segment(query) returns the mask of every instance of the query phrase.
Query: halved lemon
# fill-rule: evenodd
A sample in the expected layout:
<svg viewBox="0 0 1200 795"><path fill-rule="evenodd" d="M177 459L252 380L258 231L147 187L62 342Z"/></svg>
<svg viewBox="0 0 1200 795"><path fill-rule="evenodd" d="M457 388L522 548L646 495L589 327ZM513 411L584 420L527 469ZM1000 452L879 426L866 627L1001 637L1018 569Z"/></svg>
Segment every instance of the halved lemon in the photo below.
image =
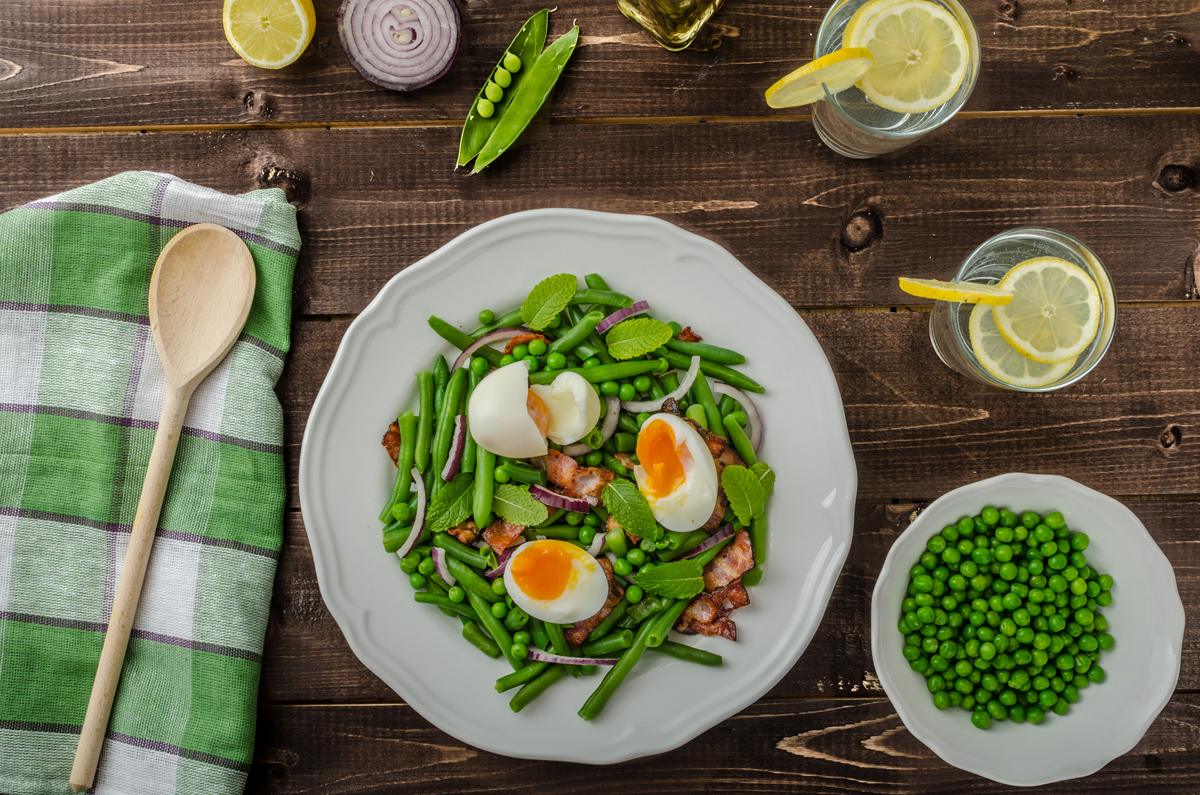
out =
<svg viewBox="0 0 1200 795"><path fill-rule="evenodd" d="M298 59L310 42L315 31L316 18L312 0L225 0L223 11L223 24L227 40L240 57L249 63L260 68L277 69L289 65Z"/></svg>
<svg viewBox="0 0 1200 795"><path fill-rule="evenodd" d="M996 287L1012 292L1015 296L1010 304L994 307L996 326L1008 343L1028 357L1038 362L1053 363L1074 359L1084 351L1096 336L1099 326L1101 310L1099 291L1090 276L1079 266L1057 257L1040 257L1019 263L1002 278Z"/></svg>
<svg viewBox="0 0 1200 795"><path fill-rule="evenodd" d="M922 113L935 109L952 98L965 78L970 60L968 41L962 26L951 12L928 0L901 0L882 6L870 18L864 17L855 33L857 45L871 50L875 65L858 84L870 100L881 107L900 113Z"/></svg>
<svg viewBox="0 0 1200 795"><path fill-rule="evenodd" d="M1028 358L1008 343L998 330L995 322L993 307L979 304L973 309L969 319L969 332L972 349L981 366L995 378L1010 385L1028 388L1036 388L1050 385L1064 377L1074 367L1074 358L1062 362L1050 364L1038 362Z"/></svg>
<svg viewBox="0 0 1200 795"><path fill-rule="evenodd" d="M837 93L850 87L871 70L873 61L870 51L864 48L842 48L826 55L801 67L778 81L765 92L766 103L773 108L793 107L811 103L824 97L823 82L831 93Z"/></svg>
<svg viewBox="0 0 1200 795"><path fill-rule="evenodd" d="M859 40L862 23L870 20L874 15L885 7L906 0L869 0L852 15L843 31L842 47L855 47L862 46Z"/></svg>
<svg viewBox="0 0 1200 795"><path fill-rule="evenodd" d="M899 277L899 286L904 292L919 297L952 302L994 305L1006 304L1012 301L1013 294L991 285L968 283L960 283L923 279L912 279L905 277Z"/></svg>

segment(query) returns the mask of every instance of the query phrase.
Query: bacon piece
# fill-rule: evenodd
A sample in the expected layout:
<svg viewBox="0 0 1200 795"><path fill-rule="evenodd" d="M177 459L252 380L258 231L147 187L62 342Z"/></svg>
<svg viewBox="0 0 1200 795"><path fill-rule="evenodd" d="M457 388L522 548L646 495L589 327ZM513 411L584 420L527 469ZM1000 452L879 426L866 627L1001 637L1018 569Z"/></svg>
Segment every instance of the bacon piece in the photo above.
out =
<svg viewBox="0 0 1200 795"><path fill-rule="evenodd" d="M728 616L733 610L750 604L749 594L739 580L709 593L702 593L696 596L685 610L675 628L682 633L723 637L736 642L736 625Z"/></svg>
<svg viewBox="0 0 1200 795"><path fill-rule="evenodd" d="M603 490L615 477L615 473L610 470L593 467L580 467L574 459L550 448L546 457L546 468L549 482L563 491L567 495L575 498L598 497Z"/></svg>
<svg viewBox="0 0 1200 795"><path fill-rule="evenodd" d="M387 451L394 465L398 466L398 459L401 442L401 437L398 422L394 420L390 425L381 442Z"/></svg>
<svg viewBox="0 0 1200 795"><path fill-rule="evenodd" d="M755 564L752 547L747 529L739 530L733 543L727 546L705 567L703 575L705 590L714 592L740 578L742 574L754 567Z"/></svg>
<svg viewBox="0 0 1200 795"><path fill-rule="evenodd" d="M661 411L678 417L682 417L678 402L675 398L666 398L662 404Z"/></svg>
<svg viewBox="0 0 1200 795"><path fill-rule="evenodd" d="M514 544L524 530L524 526L513 525L502 519L498 520L483 531L484 538L492 549L498 554Z"/></svg>
<svg viewBox="0 0 1200 795"><path fill-rule="evenodd" d="M528 345L528 343L535 339L540 339L548 342L547 338L543 335L535 333L524 333L516 335L508 340L503 351L504 354L511 354L512 350L518 345L523 344Z"/></svg>
<svg viewBox="0 0 1200 795"><path fill-rule="evenodd" d="M455 527L448 529L447 532L464 544L471 544L476 538L478 533L478 529L475 523L471 520L467 520Z"/></svg>
<svg viewBox="0 0 1200 795"><path fill-rule="evenodd" d="M690 326L683 328L675 337L676 340L686 342L701 342L703 338L692 330Z"/></svg>
<svg viewBox="0 0 1200 795"><path fill-rule="evenodd" d="M602 558L597 561L607 577L609 586L609 595L605 603L598 612L589 618L575 623L569 628L564 629L564 636L570 646L579 646L586 640L591 631L607 617L615 606L624 597L624 589L616 583L611 565L606 558Z"/></svg>

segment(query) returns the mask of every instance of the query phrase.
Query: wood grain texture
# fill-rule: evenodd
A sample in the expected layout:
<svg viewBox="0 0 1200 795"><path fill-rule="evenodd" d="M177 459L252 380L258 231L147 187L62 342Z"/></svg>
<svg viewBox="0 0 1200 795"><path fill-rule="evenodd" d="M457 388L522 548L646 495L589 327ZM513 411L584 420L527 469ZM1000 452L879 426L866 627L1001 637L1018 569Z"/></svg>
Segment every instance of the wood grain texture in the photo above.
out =
<svg viewBox="0 0 1200 795"><path fill-rule="evenodd" d="M893 306L920 302L897 289L898 275L949 278L974 247L1000 231L1020 225L1050 225L1088 242L1112 271L1120 301L1177 301L1197 298L1194 261L1200 235L1200 125L1193 116L961 119L895 158L850 162L821 146L808 122L780 121L682 125L605 124L538 127L527 134L526 145L474 178L453 171L458 131L448 128L274 131L131 135L0 136L0 207L7 208L127 169L161 170L227 192L281 186L300 209L301 249L294 310L301 314L345 314L360 311L392 275L480 223L516 211L546 207L570 207L658 216L720 243L796 307Z"/></svg>
<svg viewBox="0 0 1200 795"><path fill-rule="evenodd" d="M506 759L469 747L432 726L405 705L262 706L256 752L247 792L256 795L406 793L429 795L494 792L595 794L630 793L805 793L836 795L848 792L918 795L929 793L1005 793L1014 789L950 767L909 734L885 698L760 702L672 752L599 769L579 764ZM1090 777L1026 790L1032 793L1091 793L1144 792L1192 795L1200 769L1200 696L1176 695L1133 750Z"/></svg>
<svg viewBox="0 0 1200 795"><path fill-rule="evenodd" d="M228 124L312 124L461 119L486 76L524 19L544 5L533 0L475 0L460 3L465 35L456 61L445 78L424 89L403 95L368 84L349 66L338 39L334 15L338 0L317 0L318 25L314 41L297 63L278 71L261 70L243 63L223 38L220 3L99 1L86 3L49 3L7 0L0 46L0 128ZM1199 58L1194 43L1200 35L1200 10L1173 0L1145 0L1136 4L1090 0L1035 2L1028 0L965 0L980 33L983 69L967 111L1008 111L1195 107L1200 86ZM805 109L770 110L761 95L768 86L812 57L815 33L830 2L796 3L737 0L727 3L689 51L672 54L655 45L641 29L618 12L614 0L578 0L552 17L551 40L578 20L583 34L578 52L542 115L548 119L795 115Z"/></svg>

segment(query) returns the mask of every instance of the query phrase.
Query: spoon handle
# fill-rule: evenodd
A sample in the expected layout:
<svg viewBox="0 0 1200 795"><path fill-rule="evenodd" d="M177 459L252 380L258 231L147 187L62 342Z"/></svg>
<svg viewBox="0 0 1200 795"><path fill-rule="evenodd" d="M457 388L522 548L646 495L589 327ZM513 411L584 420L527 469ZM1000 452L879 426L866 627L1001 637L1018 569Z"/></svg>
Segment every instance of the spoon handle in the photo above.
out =
<svg viewBox="0 0 1200 795"><path fill-rule="evenodd" d="M163 501L192 388L176 389L168 386L156 435L111 613L78 747L69 780L74 793L82 792L92 786L141 591Z"/></svg>

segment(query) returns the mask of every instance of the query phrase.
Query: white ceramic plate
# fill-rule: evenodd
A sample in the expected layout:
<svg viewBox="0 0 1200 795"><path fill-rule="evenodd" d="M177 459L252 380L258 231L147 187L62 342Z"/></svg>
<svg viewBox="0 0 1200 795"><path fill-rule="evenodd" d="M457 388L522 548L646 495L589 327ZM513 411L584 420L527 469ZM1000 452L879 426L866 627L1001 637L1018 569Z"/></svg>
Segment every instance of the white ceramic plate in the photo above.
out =
<svg viewBox="0 0 1200 795"><path fill-rule="evenodd" d="M882 685L909 731L950 764L1007 785L1034 786L1089 775L1137 744L1173 693L1180 671L1184 615L1171 565L1136 516L1118 501L1064 477L1010 473L953 490L928 506L891 547L874 590L872 609L872 656ZM974 516L986 505L1017 511L1062 512L1070 529L1087 533L1091 542L1085 553L1091 566L1114 577L1113 603L1102 611L1116 644L1099 659L1108 677L1102 684L1090 684L1065 716L1049 713L1041 725L994 721L988 730L976 729L962 708L935 709L923 676L913 671L901 655L904 639L897 629L900 603L906 594L909 573L932 536L964 516Z"/></svg>
<svg viewBox="0 0 1200 795"><path fill-rule="evenodd" d="M302 448L299 479L301 503L323 597L358 658L431 722L463 741L492 752L518 757L608 764L670 750L754 702L790 670L814 634L850 547L857 475L836 382L819 344L793 309L721 247L655 218L568 210L538 210L506 216L476 227L393 278L348 330L309 418ZM395 472L379 443L390 419L416 403L415 372L427 368L439 352L452 361L455 353L425 323L434 313L470 331L482 307L500 313L518 306L537 281L559 272L601 273L613 288L650 301L658 317L690 323L717 343L743 351L750 359L743 369L769 390L757 401L766 419L762 456L777 472L776 490L769 504L770 557L762 583L751 591L754 604L735 613L739 642L705 637L686 641L723 654L724 668L707 668L648 653L598 719L588 723L575 715L601 676L561 681L518 716L507 705L512 693L496 694L493 681L510 671L503 660L489 660L462 639L460 623L416 602L396 557L383 552L377 515L389 493Z"/></svg>

